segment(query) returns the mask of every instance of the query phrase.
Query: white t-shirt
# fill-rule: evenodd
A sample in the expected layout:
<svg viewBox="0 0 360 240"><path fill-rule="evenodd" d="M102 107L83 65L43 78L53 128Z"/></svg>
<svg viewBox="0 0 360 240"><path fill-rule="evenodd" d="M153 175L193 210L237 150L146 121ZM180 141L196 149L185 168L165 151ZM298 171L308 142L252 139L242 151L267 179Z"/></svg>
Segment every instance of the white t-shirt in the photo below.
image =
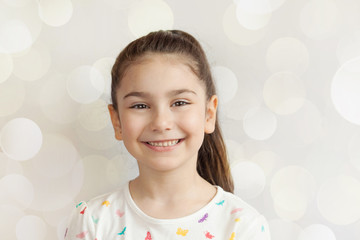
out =
<svg viewBox="0 0 360 240"><path fill-rule="evenodd" d="M188 239L193 240L211 239L228 240L270 240L270 235L268 225L264 217L258 213L255 209L238 197L228 192L224 191L221 187L217 186L217 192L213 199L205 206L191 215L175 219L157 219L147 215L137 207L130 194L129 189L129 182L121 188L114 192L96 197L88 202L80 202L76 207L72 214L65 236L65 240L120 240L124 239L133 240L175 240L179 239L184 240Z"/></svg>

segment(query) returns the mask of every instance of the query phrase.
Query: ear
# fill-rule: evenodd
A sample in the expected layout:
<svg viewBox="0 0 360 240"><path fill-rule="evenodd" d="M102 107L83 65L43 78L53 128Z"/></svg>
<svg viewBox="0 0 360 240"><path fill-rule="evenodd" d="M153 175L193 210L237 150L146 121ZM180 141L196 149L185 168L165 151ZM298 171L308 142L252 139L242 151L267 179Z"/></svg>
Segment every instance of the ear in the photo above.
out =
<svg viewBox="0 0 360 240"><path fill-rule="evenodd" d="M108 108L110 114L111 120L114 130L115 134L115 138L118 140L122 140L122 134L120 120L118 112L115 110L112 104L110 104L109 103Z"/></svg>
<svg viewBox="0 0 360 240"><path fill-rule="evenodd" d="M218 103L218 99L216 95L213 95L207 103L206 111L205 128L205 133L209 134L213 132L215 130L216 116Z"/></svg>

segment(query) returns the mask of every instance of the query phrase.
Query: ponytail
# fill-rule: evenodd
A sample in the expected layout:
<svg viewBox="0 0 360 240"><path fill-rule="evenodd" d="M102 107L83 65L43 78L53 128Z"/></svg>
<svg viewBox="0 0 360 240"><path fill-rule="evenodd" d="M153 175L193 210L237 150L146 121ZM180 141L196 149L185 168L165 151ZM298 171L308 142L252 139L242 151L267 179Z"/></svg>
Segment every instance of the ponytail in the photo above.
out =
<svg viewBox="0 0 360 240"><path fill-rule="evenodd" d="M218 122L216 122L214 132L210 134L206 134L202 145L199 150L198 155L197 166L197 170L200 176L213 185L217 185L221 187L226 191L233 193L234 189L233 182L227 157L226 149L221 133Z"/></svg>

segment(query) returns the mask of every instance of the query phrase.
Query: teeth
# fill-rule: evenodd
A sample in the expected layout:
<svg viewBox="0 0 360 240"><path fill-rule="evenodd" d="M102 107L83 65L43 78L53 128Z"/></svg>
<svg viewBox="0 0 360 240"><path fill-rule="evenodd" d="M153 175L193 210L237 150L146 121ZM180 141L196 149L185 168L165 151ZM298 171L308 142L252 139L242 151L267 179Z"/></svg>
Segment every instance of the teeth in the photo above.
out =
<svg viewBox="0 0 360 240"><path fill-rule="evenodd" d="M163 147L172 146L178 143L180 141L178 140L173 140L171 141L155 142L146 142L149 144L153 146L159 147Z"/></svg>

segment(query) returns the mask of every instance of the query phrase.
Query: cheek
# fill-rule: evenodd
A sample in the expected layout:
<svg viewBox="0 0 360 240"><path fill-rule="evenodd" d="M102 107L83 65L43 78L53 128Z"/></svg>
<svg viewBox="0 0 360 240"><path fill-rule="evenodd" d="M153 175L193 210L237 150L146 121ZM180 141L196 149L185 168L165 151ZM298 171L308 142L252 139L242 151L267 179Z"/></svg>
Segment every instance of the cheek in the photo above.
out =
<svg viewBox="0 0 360 240"><path fill-rule="evenodd" d="M186 131L197 132L204 132L205 114L206 113L202 110L204 109L195 109L193 110L188 112L178 117L178 125L179 123L182 127L183 128L188 130Z"/></svg>

